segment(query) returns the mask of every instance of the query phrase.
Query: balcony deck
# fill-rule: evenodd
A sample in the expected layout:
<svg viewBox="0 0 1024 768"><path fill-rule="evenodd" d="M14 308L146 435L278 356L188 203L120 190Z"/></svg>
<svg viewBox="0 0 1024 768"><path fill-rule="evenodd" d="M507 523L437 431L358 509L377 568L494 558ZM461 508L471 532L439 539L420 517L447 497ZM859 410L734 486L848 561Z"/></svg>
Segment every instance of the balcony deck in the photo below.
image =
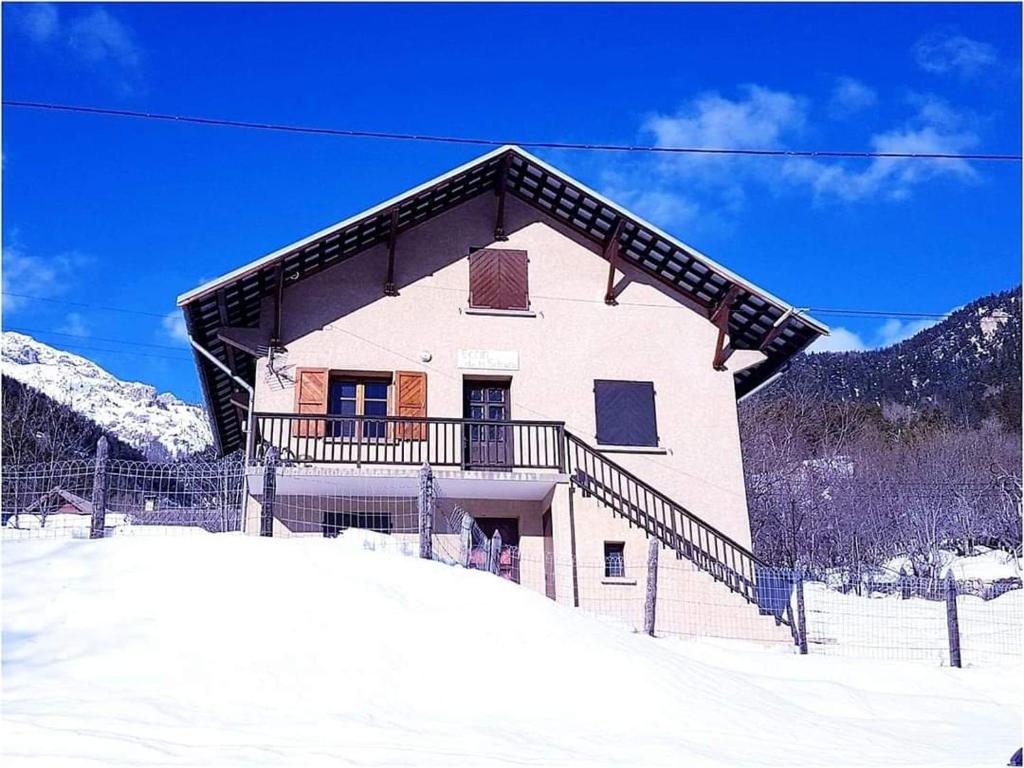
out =
<svg viewBox="0 0 1024 768"><path fill-rule="evenodd" d="M565 473L565 446L564 423L551 421L490 421L456 418L386 416L382 417L255 412L253 421L254 437L248 459L250 463L263 463L271 449L276 451L278 461L285 464L350 466L359 469L366 467L417 468L426 462L436 468L455 468L462 471L494 473L549 472Z"/></svg>

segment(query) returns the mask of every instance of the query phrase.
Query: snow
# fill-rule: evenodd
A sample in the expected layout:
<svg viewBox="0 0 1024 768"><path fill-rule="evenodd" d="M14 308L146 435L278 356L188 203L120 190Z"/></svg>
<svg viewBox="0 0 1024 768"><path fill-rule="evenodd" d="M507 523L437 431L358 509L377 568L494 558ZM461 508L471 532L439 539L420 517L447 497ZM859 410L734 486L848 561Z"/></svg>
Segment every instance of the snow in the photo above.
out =
<svg viewBox="0 0 1024 768"><path fill-rule="evenodd" d="M232 534L4 542L3 546L4 766L273 766L296 765L416 766L945 765L1003 765L1020 742L1021 706L1010 668L953 669L911 664L808 656L736 643L652 638L622 630L491 575L404 556L384 539L350 531L338 539L271 539Z"/></svg>
<svg viewBox="0 0 1024 768"><path fill-rule="evenodd" d="M202 450L213 443L208 421L202 407L185 403L170 393L158 394L154 387L142 383L122 381L86 358L56 349L21 333L3 332L2 337L2 372L70 407L155 460L177 457Z"/></svg>

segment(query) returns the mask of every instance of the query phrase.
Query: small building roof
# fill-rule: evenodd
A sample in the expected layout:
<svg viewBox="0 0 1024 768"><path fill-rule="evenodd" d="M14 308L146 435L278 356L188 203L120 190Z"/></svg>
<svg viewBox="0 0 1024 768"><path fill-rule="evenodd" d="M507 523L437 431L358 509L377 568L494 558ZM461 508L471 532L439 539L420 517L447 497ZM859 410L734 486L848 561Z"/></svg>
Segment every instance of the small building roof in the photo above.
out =
<svg viewBox="0 0 1024 768"><path fill-rule="evenodd" d="M78 509L81 513L91 515L93 510L92 502L61 488L54 488L39 496L32 504L29 504L23 512L31 514L42 512L42 508L48 503L58 502L58 500L71 505Z"/></svg>
<svg viewBox="0 0 1024 768"><path fill-rule="evenodd" d="M394 215L398 235L503 183L507 192L526 202L601 247L619 232L619 258L677 291L684 300L710 317L728 295L734 300L729 319L729 336L733 349L761 350L768 359L735 374L737 396L743 396L771 378L795 355L828 330L825 325L725 268L705 255L520 148L508 144L373 207L282 248L179 296L189 335L249 384L255 381L255 358L229 349L217 334L223 327L257 326L262 298L277 290L279 275L292 285L389 239ZM224 371L194 352L213 423L215 440L221 453L233 450L245 443L241 419L232 397L236 385Z"/></svg>

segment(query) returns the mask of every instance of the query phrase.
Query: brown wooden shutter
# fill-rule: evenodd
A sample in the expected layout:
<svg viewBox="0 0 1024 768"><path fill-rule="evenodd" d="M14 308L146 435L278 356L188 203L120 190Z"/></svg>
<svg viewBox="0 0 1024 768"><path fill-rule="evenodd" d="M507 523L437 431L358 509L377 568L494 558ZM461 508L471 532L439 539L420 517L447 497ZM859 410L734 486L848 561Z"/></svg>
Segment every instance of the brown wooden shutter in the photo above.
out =
<svg viewBox="0 0 1024 768"><path fill-rule="evenodd" d="M528 253L523 250L493 249L480 249L470 254L470 307L509 310L529 310L528 277Z"/></svg>
<svg viewBox="0 0 1024 768"><path fill-rule="evenodd" d="M298 368L296 372L295 403L295 414L328 414L328 369ZM302 437L321 437L325 435L326 425L325 421L308 421L294 422L293 436Z"/></svg>
<svg viewBox="0 0 1024 768"><path fill-rule="evenodd" d="M427 374L422 372L396 371L395 378L396 388L396 415L402 417L426 418L427 414ZM396 425L395 435L398 439L423 440L427 438L427 424L416 424L400 423Z"/></svg>

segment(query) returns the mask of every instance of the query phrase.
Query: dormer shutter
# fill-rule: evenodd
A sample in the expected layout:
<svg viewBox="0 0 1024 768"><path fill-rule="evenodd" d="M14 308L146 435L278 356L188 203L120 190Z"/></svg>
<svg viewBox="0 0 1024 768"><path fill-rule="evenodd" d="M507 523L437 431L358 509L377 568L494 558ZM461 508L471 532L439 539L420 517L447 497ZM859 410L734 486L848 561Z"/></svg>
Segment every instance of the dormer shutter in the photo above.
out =
<svg viewBox="0 0 1024 768"><path fill-rule="evenodd" d="M328 369L298 368L296 372L295 403L295 414L327 414L328 408ZM293 424L292 436L303 437L321 437L325 435L326 421L314 420L295 420Z"/></svg>
<svg viewBox="0 0 1024 768"><path fill-rule="evenodd" d="M526 250L494 249L480 249L470 254L469 261L470 285L470 307L503 310L529 310L528 275L528 255Z"/></svg>

